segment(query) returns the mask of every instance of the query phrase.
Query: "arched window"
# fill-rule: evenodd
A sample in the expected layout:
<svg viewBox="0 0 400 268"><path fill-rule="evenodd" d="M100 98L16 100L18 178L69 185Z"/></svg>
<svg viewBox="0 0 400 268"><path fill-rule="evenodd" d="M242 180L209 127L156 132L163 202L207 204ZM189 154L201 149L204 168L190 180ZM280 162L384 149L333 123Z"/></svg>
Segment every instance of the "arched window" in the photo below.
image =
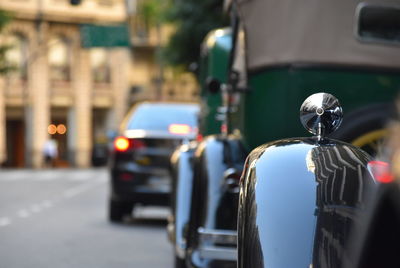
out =
<svg viewBox="0 0 400 268"><path fill-rule="evenodd" d="M49 50L48 55L50 71L50 79L54 81L69 81L70 79L71 51L70 44L67 39L59 36L58 37L54 37L50 39L49 44Z"/></svg>
<svg viewBox="0 0 400 268"><path fill-rule="evenodd" d="M108 50L107 50L103 48L94 48L90 50L90 55L92 71L93 81L96 83L109 83L110 81L110 72L109 55Z"/></svg>
<svg viewBox="0 0 400 268"><path fill-rule="evenodd" d="M26 79L27 77L28 50L28 45L27 38L20 34L11 34L7 39L7 43L11 46L6 52L6 59L9 65L16 69L13 73L17 75L21 79Z"/></svg>

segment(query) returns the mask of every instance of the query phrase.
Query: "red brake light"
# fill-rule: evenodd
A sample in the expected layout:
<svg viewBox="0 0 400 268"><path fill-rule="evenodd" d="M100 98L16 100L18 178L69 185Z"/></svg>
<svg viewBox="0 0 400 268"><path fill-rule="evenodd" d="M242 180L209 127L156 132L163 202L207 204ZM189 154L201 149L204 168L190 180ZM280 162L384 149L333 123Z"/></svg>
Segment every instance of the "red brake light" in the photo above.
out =
<svg viewBox="0 0 400 268"><path fill-rule="evenodd" d="M115 139L114 144L115 150L123 152L129 149L130 143L128 139L124 137L119 137Z"/></svg>
<svg viewBox="0 0 400 268"><path fill-rule="evenodd" d="M120 179L123 181L130 181L134 179L134 175L130 173L121 173L120 175Z"/></svg>
<svg viewBox="0 0 400 268"><path fill-rule="evenodd" d="M196 140L199 142L203 141L203 135L199 133L198 133L196 137Z"/></svg>
<svg viewBox="0 0 400 268"><path fill-rule="evenodd" d="M390 167L388 163L387 162L379 161L371 161L369 162L368 163L368 168L369 170L372 174L375 180L381 183L390 183L394 181L394 177L390 172Z"/></svg>
<svg viewBox="0 0 400 268"><path fill-rule="evenodd" d="M146 147L145 143L143 141L135 139L129 141L131 141L131 147L134 149L140 149Z"/></svg>
<svg viewBox="0 0 400 268"><path fill-rule="evenodd" d="M228 124L223 123L221 126L221 130L220 128L221 133L222 133L226 134L228 130L227 125Z"/></svg>
<svg viewBox="0 0 400 268"><path fill-rule="evenodd" d="M143 141L135 139L130 139L121 136L121 137L116 138L114 142L114 146L117 151L124 152L128 150L129 149L140 149L146 147L145 143Z"/></svg>
<svg viewBox="0 0 400 268"><path fill-rule="evenodd" d="M172 134L182 135L189 134L191 131L191 127L189 125L185 124L171 124L170 126L169 124L168 131Z"/></svg>

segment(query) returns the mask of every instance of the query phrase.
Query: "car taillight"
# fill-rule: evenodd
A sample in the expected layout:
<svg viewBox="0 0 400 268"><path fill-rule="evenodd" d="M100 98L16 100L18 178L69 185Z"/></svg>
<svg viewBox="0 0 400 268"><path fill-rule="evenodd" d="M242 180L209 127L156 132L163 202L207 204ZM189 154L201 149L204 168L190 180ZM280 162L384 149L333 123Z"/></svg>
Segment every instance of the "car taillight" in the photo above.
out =
<svg viewBox="0 0 400 268"><path fill-rule="evenodd" d="M130 181L134 179L134 175L130 173L121 173L120 175L120 179L123 181Z"/></svg>
<svg viewBox="0 0 400 268"><path fill-rule="evenodd" d="M168 130L171 134L184 135L189 134L192 130L190 126L186 124L171 124L170 126L169 124Z"/></svg>
<svg viewBox="0 0 400 268"><path fill-rule="evenodd" d="M146 147L145 143L143 141L135 139L131 139L130 141L130 145L132 149L141 149Z"/></svg>
<svg viewBox="0 0 400 268"><path fill-rule="evenodd" d="M128 150L129 149L140 149L145 147L145 145L143 141L134 139L130 139L121 136L121 137L116 138L114 142L114 147L116 150L120 152L124 152Z"/></svg>
<svg viewBox="0 0 400 268"><path fill-rule="evenodd" d="M224 123L222 124L220 129L221 133L226 134L228 130L227 126L228 125Z"/></svg>
<svg viewBox="0 0 400 268"><path fill-rule="evenodd" d="M394 177L391 173L389 164L387 162L379 161L372 161L368 162L368 169L371 173L376 181L380 182L381 183L390 183L394 181Z"/></svg>
<svg viewBox="0 0 400 268"><path fill-rule="evenodd" d="M128 150L130 146L130 144L129 140L125 137L117 137L114 142L114 146L117 151L123 152Z"/></svg>
<svg viewBox="0 0 400 268"><path fill-rule="evenodd" d="M198 133L196 137L196 140L199 142L203 141L204 138L202 134Z"/></svg>

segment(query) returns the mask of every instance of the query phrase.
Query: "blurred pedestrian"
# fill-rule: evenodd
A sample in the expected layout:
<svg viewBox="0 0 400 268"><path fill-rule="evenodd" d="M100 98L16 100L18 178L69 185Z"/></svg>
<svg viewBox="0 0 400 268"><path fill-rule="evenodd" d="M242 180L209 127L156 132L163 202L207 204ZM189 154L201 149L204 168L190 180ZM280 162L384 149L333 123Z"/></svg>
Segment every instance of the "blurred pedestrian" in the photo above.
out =
<svg viewBox="0 0 400 268"><path fill-rule="evenodd" d="M55 161L58 155L57 141L53 139L50 139L46 141L44 145L43 151L45 163L45 167L54 167L55 165Z"/></svg>

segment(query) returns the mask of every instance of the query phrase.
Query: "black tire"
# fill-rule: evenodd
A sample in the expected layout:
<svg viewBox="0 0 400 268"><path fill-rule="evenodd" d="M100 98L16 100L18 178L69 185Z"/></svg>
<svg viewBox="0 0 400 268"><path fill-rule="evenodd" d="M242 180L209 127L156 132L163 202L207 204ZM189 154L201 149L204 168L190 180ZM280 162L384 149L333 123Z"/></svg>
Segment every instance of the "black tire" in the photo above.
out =
<svg viewBox="0 0 400 268"><path fill-rule="evenodd" d="M385 131L387 123L394 117L394 106L389 104L374 104L354 111L345 116L342 124L337 131L331 134L330 137L350 143L359 147L374 157L378 152L379 148L385 136Z"/></svg>
<svg viewBox="0 0 400 268"><path fill-rule="evenodd" d="M182 259L175 255L174 267L177 268L187 268L185 261L185 259Z"/></svg>
<svg viewBox="0 0 400 268"><path fill-rule="evenodd" d="M121 202L113 200L110 200L109 203L109 220L112 222L122 222L124 218L124 216L128 215L132 212L133 206L134 205L126 202Z"/></svg>

